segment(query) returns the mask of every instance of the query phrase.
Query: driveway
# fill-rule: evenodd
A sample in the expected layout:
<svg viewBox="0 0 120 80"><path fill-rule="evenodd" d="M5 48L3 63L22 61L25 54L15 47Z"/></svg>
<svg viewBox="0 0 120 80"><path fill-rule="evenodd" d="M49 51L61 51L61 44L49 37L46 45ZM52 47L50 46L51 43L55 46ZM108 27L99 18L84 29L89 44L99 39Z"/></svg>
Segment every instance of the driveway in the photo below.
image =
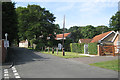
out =
<svg viewBox="0 0 120 80"><path fill-rule="evenodd" d="M118 72L110 70L100 68L92 66L89 65L82 62L70 59L66 59L51 55L47 54L39 53L41 52L36 52L23 48L13 48L13 52L14 56L13 58L14 62L15 65L11 68L7 69L3 68L3 77L10 78L117 78L118 76Z"/></svg>

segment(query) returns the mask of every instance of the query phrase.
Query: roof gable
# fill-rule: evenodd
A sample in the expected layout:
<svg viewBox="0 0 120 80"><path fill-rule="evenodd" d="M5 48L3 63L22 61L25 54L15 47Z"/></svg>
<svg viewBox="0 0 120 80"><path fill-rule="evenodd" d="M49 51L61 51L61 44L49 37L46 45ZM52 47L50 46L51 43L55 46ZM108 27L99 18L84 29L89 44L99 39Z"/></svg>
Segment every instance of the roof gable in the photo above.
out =
<svg viewBox="0 0 120 80"><path fill-rule="evenodd" d="M120 37L120 32L117 31L112 41L113 43L118 35L119 39Z"/></svg>
<svg viewBox="0 0 120 80"><path fill-rule="evenodd" d="M98 42L105 39L106 38L112 33L116 33L114 31L110 31L96 36L92 39L91 43Z"/></svg>

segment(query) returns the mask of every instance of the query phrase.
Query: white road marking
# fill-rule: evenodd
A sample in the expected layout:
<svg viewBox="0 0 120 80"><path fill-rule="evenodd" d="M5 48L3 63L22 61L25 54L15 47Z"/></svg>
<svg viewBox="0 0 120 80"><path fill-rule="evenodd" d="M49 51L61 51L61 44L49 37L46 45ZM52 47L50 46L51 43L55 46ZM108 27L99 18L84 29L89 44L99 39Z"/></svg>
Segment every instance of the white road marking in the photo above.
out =
<svg viewBox="0 0 120 80"><path fill-rule="evenodd" d="M4 69L4 79L9 79L8 69Z"/></svg>
<svg viewBox="0 0 120 80"><path fill-rule="evenodd" d="M5 74L3 75L8 77L9 75L10 74Z"/></svg>
<svg viewBox="0 0 120 80"><path fill-rule="evenodd" d="M14 65L12 68L12 70L14 74L15 78L21 78L16 69Z"/></svg>
<svg viewBox="0 0 120 80"><path fill-rule="evenodd" d="M20 78L20 76L16 76L15 78Z"/></svg>

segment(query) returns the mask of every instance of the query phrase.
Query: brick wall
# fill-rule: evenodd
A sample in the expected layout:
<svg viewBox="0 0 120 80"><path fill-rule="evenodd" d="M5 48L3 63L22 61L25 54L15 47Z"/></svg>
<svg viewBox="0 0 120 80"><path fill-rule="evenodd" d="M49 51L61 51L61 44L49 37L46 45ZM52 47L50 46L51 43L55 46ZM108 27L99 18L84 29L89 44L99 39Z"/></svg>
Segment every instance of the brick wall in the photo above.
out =
<svg viewBox="0 0 120 80"><path fill-rule="evenodd" d="M118 44L117 46L118 38L118 36L117 36L114 42L115 47L116 45L115 49L115 53L118 53L117 48Z"/></svg>
<svg viewBox="0 0 120 80"><path fill-rule="evenodd" d="M6 48L4 46L4 40L0 40L0 44L1 42L0 46L2 47L1 51L2 49L1 53L2 51L2 62L5 62L6 55L7 53L6 52Z"/></svg>

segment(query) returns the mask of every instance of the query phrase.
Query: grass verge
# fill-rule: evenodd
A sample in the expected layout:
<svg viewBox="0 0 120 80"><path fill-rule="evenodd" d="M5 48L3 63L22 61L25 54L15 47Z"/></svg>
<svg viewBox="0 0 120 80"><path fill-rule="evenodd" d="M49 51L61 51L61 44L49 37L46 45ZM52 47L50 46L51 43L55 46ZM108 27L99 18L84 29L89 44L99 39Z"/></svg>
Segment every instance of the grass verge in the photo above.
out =
<svg viewBox="0 0 120 80"><path fill-rule="evenodd" d="M118 68L118 60L111 60L113 61L108 61L96 63L90 64L89 65L95 66L103 68L112 70L116 71L120 71L120 68Z"/></svg>
<svg viewBox="0 0 120 80"><path fill-rule="evenodd" d="M55 53L54 51L54 54L52 54L52 51L48 52L50 53L43 51L41 51L41 53L50 54L57 56L64 58L75 58L84 57L88 57L90 56L78 55L81 53L69 52L65 52L65 56L63 56L61 51L58 52L58 56L56 51Z"/></svg>

